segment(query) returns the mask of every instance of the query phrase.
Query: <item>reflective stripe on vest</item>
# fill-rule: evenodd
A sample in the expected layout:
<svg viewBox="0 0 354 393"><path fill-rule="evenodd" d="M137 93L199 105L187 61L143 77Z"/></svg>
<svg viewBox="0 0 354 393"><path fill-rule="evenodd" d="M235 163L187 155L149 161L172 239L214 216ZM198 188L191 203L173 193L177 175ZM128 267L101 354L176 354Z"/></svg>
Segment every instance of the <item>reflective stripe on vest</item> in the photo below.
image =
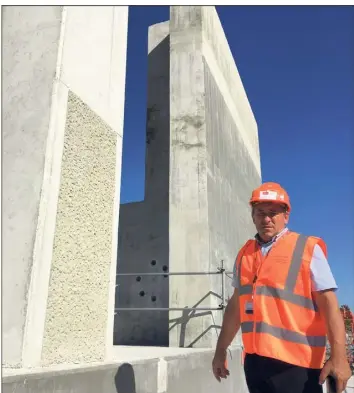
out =
<svg viewBox="0 0 354 393"><path fill-rule="evenodd" d="M256 322L256 333L266 333L272 335L277 338L294 343L303 344L315 347L322 347L326 345L326 337L320 336L305 336L301 334L287 329L275 327L263 322ZM242 333L248 333L253 332L254 324L253 322L245 322L241 324Z"/></svg>
<svg viewBox="0 0 354 393"><path fill-rule="evenodd" d="M272 353L272 345L282 345L273 351L277 359L280 352L285 358L281 360L307 367L318 368L322 367L322 351L324 355L326 343L326 335L321 335L306 334L306 331L302 332L295 331L287 329L293 324L291 323L284 327L273 326L265 321L247 321L247 317L241 317L241 324L242 334L250 337L248 333L252 333L253 341L248 341L248 345L257 353L264 355L264 351ZM286 277L285 275L284 289L258 284L255 288L255 297L257 302L257 296L271 297L285 302L284 306L290 316L292 315L287 303L302 307L310 312L317 314L317 321L322 327L322 323L319 318L318 309L312 298L300 295L294 292L296 284L301 268L305 249L308 237L302 235L298 235L290 262L289 268ZM238 263L239 295L249 298L253 291L253 285L249 284L243 285L241 283L243 277L241 267L243 258L248 248L248 244L246 244L243 250L243 254ZM292 355L289 351L295 344L302 344L300 351L304 351L304 356L300 356ZM266 338L255 337L254 334L261 334L262 332L282 341L278 344L270 339L270 343L265 342ZM267 318L272 322L271 312ZM308 351L316 351L315 356ZM309 347L306 351L303 345ZM267 349L261 352L265 346ZM295 319L299 316L295 315Z"/></svg>

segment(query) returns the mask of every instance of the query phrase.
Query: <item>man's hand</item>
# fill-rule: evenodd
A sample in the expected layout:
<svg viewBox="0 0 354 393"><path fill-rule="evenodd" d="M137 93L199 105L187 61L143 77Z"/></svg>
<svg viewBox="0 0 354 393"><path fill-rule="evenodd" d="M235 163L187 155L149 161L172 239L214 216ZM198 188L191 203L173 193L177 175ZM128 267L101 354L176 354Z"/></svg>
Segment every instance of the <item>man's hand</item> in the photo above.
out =
<svg viewBox="0 0 354 393"><path fill-rule="evenodd" d="M229 300L226 307L221 330L216 347L214 358L212 363L212 367L215 378L220 382L222 378L226 378L230 374L226 364L226 360L227 350L223 348L228 348L230 345L240 327L239 306L239 295L238 290L236 287L233 294Z"/></svg>
<svg viewBox="0 0 354 393"><path fill-rule="evenodd" d="M331 349L331 355L329 360L325 364L320 375L320 383L323 383L329 374L336 379L336 387L337 393L341 393L346 387L347 382L351 376L351 370L346 355L346 336L343 318L341 314L336 296L334 290L323 290L325 291L314 292L315 300L321 313L325 319L327 328L327 333Z"/></svg>
<svg viewBox="0 0 354 393"><path fill-rule="evenodd" d="M226 363L227 351L223 349L217 349L215 352L214 358L212 364L213 373L216 379L220 382L221 378L225 379L230 375L229 371L226 367Z"/></svg>
<svg viewBox="0 0 354 393"><path fill-rule="evenodd" d="M323 384L328 376L330 375L334 377L336 381L336 392L339 393L343 392L345 389L348 381L352 374L349 364L345 356L338 359L330 358L325 364L321 372L320 377L320 384Z"/></svg>

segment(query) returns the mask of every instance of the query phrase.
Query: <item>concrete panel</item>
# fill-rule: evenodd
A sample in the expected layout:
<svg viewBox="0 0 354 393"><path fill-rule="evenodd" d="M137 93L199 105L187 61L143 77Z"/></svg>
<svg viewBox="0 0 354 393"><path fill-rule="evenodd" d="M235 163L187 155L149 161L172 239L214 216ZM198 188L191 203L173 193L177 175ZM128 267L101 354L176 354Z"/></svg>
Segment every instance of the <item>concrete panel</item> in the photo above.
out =
<svg viewBox="0 0 354 393"><path fill-rule="evenodd" d="M209 234L207 188L207 165L206 158L207 148L205 116L205 95L202 47L202 28L201 7L182 7L172 6L170 12L170 56L171 68L170 72L171 132L170 185L170 271L189 272L209 272L215 264L209 259ZM216 328L210 311L194 312L170 312L170 346L209 346L212 331ZM170 280L170 307L216 307L221 301L210 290L210 279L208 275L202 276L187 276L175 277Z"/></svg>
<svg viewBox="0 0 354 393"><path fill-rule="evenodd" d="M227 105L220 89L216 83L206 60L204 66L205 71L206 113L208 155L207 159L208 165L208 209L210 241L210 257L214 264L214 271L217 267L217 262L223 260L227 271L232 271L236 255L241 246L254 234L254 226L250 218L250 210L248 206L248 201L252 190L260 184L260 177L255 167L240 133ZM220 293L220 277L211 276L212 284L212 291ZM226 296L231 296L233 289L231 285L231 275L226 278ZM218 324L222 322L220 313L215 313L215 319Z"/></svg>
<svg viewBox="0 0 354 393"><path fill-rule="evenodd" d="M203 54L212 70L215 79L229 108L247 149L248 153L252 159L257 171L260 174L259 144L257 124L244 87L234 59L215 7L202 7L203 31Z"/></svg>
<svg viewBox="0 0 354 393"><path fill-rule="evenodd" d="M31 272L44 167L44 159L49 125L54 75L55 75L61 21L62 7L58 6L39 7L35 6L3 6L2 11L2 92L3 166L2 170L3 186L3 303L3 365L7 367L17 367L21 365L23 337L27 305L27 293Z"/></svg>
<svg viewBox="0 0 354 393"><path fill-rule="evenodd" d="M213 355L213 351L203 352L195 350L194 354L183 355L185 356L167 357L164 359L167 363L167 393L179 393L214 392L219 391L225 393L247 393L248 391L244 374L243 368L241 364L241 349L233 349L228 356L228 365L230 372L230 377L220 383L214 377L211 367Z"/></svg>
<svg viewBox="0 0 354 393"><path fill-rule="evenodd" d="M234 261L240 246L254 234L248 201L250 193L261 181L257 126L218 16L214 7L171 7L171 132L172 136L170 190L171 199L170 214L170 270L182 269L200 271L217 271L223 259L226 270L232 271ZM222 290L221 276L211 275L203 281L199 279L194 284L188 279L170 284L170 296L172 305L188 303L216 307L219 303ZM222 321L222 312L216 311L200 318L195 317L188 324L183 333L192 346L212 346L217 338L217 330ZM170 343L176 342L183 330L178 326L174 331L170 329ZM225 295L229 296L232 292L231 279L227 277ZM203 336L193 340L197 330ZM207 299L202 304L201 299Z"/></svg>
<svg viewBox="0 0 354 393"><path fill-rule="evenodd" d="M69 6L67 10L61 75L61 79L68 87L82 98L87 104L94 111L108 123L112 129L122 135L122 124L124 111L117 108L124 108L125 75L128 17L128 6L89 6L85 7L79 6Z"/></svg>
<svg viewBox="0 0 354 393"><path fill-rule="evenodd" d="M3 16L5 38L3 55L4 111L4 189L5 244L4 267L5 355L3 359L6 367L33 367L42 364L109 358L113 348L114 291L116 267L125 82L128 7L47 7L7 7ZM95 226L96 234L83 240L83 234L91 230L90 223ZM108 208L98 218L95 203ZM68 85L73 84L69 101L70 112L67 120ZM69 139L64 143L65 120L69 126ZM98 296L93 301L89 289L98 287ZM80 307L79 311L68 308L68 299L74 299L70 307ZM97 274L86 282L82 280L93 272ZM62 192L57 216L59 188ZM86 318L87 309L96 320ZM74 312L74 322L68 318ZM69 330L68 341L63 337ZM67 273L71 268L77 275ZM63 149L65 162L62 169ZM106 189L100 190L103 181ZM84 271L77 269L78 262ZM86 245L85 240L94 242Z"/></svg>
<svg viewBox="0 0 354 393"><path fill-rule="evenodd" d="M107 320L107 296L110 279L113 203L115 191L116 147L117 134L107 125L81 100L73 93L69 92L68 105L60 188L51 275L48 297L46 322L42 352L43 364L94 361L104 360L106 326Z"/></svg>

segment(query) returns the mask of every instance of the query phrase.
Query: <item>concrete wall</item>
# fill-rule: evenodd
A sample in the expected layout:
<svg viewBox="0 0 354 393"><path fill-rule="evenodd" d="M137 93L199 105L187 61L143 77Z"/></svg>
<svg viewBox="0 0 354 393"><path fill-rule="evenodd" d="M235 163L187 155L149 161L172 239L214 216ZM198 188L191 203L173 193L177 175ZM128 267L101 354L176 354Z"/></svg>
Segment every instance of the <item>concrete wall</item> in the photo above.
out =
<svg viewBox="0 0 354 393"><path fill-rule="evenodd" d="M252 189L260 184L260 163L256 123L219 19L215 7L177 7L171 7L170 28L171 53L171 140L170 201L170 269L182 271L216 271L224 259L226 269L231 271L239 248L254 232L248 201ZM172 307L180 305L218 307L222 288L220 276L211 275L203 277L187 277L170 281L170 303ZM170 330L170 345L176 345L184 335L185 345L202 346L212 346L217 338L217 332L222 320L222 312L216 311L193 316L186 326L178 325ZM231 295L231 280L226 278L226 294Z"/></svg>
<svg viewBox="0 0 354 393"><path fill-rule="evenodd" d="M4 255L4 342L6 346L3 359L4 367L23 367L104 360L112 351L114 292L117 246L126 57L128 7L16 7L5 7L3 19L5 39L3 56L4 68L4 143L4 241L6 248Z"/></svg>
<svg viewBox="0 0 354 393"><path fill-rule="evenodd" d="M202 7L202 14L203 58L205 93L205 112L207 155L207 181L210 259L214 270L222 259L225 267L229 271L233 270L234 261L239 249L255 232L248 205L251 191L261 183L261 176L257 125L219 19L215 7ZM211 276L211 287L214 292L220 292L220 277ZM226 295L230 297L233 291L230 276L226 280ZM215 319L217 323L221 323L220 313L215 313Z"/></svg>
<svg viewBox="0 0 354 393"><path fill-rule="evenodd" d="M129 361L90 367L79 367L68 370L61 370L46 372L36 372L14 376L4 376L2 389L4 393L16 392L21 393L33 392L40 393L58 392L65 393L98 393L178 393L182 391L186 393L205 393L219 391L227 393L247 393L244 374L240 365L240 354L239 350L233 350L229 362L231 374L229 379L219 384L212 375L211 369L212 351L206 352L199 352L186 356L169 356L141 361Z"/></svg>
<svg viewBox="0 0 354 393"><path fill-rule="evenodd" d="M118 263L118 273L131 272L162 272L163 265L172 272L201 272L216 271L224 259L227 269L231 271L238 250L244 241L255 234L248 205L249 194L260 182L260 163L256 123L220 22L214 7L172 6L170 16L170 21L152 26L149 31L149 58L148 83L146 189L144 202L121 206L120 229L121 244ZM209 347L214 345L221 322L222 312L203 310L192 312L170 311L167 325L166 313L158 311L120 312L115 321L115 343L126 345L157 345ZM143 277L138 282L136 277L118 277L116 307L191 307L216 308L221 302L221 276L190 276ZM231 293L231 279L226 280L226 295ZM151 301L151 295L156 296L156 302ZM157 263L153 266L149 263L153 260ZM144 290L144 297L138 294Z"/></svg>
<svg viewBox="0 0 354 393"><path fill-rule="evenodd" d="M150 27L148 34L148 75L147 98L146 151L146 173L145 198L143 202L121 205L119 225L119 238L118 273L162 273L169 268L169 163L170 156L169 107L169 80L170 76L169 63L169 23L165 22ZM168 346L169 342L168 328L168 311L118 311L115 321L114 343L122 345L151 345ZM169 304L168 289L168 277L164 276L135 276L130 277L117 276L116 307L157 307L168 308Z"/></svg>
<svg viewBox="0 0 354 393"><path fill-rule="evenodd" d="M10 367L17 367L21 366L23 337L27 307L27 294L31 272L44 168L44 161L49 124L54 75L56 67L61 26L62 7L36 7L4 6L2 10L2 99L3 165L2 169L3 187L3 243L3 326L3 365Z"/></svg>
<svg viewBox="0 0 354 393"><path fill-rule="evenodd" d="M171 109L170 214L170 270L175 271L188 272L186 271L204 272L213 271L218 262L210 260L209 247L210 240L209 229L207 179L207 156L205 90L202 45L202 21L201 17L202 7L189 7L174 6L170 12L171 70L170 79ZM203 276L183 276L170 280L170 301L171 307L217 307L221 300L211 290L209 275ZM212 311L199 311L195 313L184 313L184 320L170 325L170 345L177 346L180 342L184 345L211 346L211 335L218 329L213 319ZM181 318L181 312L172 312L170 316L173 319ZM221 285L218 292L220 296Z"/></svg>

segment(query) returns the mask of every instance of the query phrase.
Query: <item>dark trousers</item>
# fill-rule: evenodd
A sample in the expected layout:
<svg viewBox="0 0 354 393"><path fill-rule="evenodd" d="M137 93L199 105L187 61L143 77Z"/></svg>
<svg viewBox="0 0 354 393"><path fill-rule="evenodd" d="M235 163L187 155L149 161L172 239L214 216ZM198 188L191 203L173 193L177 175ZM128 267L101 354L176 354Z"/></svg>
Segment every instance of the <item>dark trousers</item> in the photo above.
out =
<svg viewBox="0 0 354 393"><path fill-rule="evenodd" d="M254 354L246 354L244 366L246 379L249 391L249 393L323 393L322 387L319 383L319 378L321 370L309 369L289 364L275 359L264 357Z"/></svg>

